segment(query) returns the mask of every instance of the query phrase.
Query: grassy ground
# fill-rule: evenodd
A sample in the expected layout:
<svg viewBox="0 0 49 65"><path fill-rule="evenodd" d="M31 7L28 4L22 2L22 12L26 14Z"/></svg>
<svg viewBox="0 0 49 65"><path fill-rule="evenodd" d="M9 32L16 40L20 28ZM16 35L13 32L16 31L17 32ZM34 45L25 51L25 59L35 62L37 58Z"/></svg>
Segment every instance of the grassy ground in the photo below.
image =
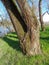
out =
<svg viewBox="0 0 49 65"><path fill-rule="evenodd" d="M19 45L19 41L16 34L14 33L9 34L3 38L0 39L0 65L49 65L49 27L46 27L46 31L45 32L41 32L40 35L41 35L40 38L40 42L42 51L42 55L32 56L33 57L28 57L22 53L21 49Z"/></svg>

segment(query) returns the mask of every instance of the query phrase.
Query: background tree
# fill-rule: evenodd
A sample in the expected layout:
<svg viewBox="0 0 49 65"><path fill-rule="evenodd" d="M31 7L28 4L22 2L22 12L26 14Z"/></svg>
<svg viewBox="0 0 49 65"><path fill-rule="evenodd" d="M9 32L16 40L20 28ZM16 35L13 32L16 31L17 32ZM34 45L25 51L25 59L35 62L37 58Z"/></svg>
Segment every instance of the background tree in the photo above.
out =
<svg viewBox="0 0 49 65"><path fill-rule="evenodd" d="M5 26L4 25L3 17L5 16L0 15L1 19L1 23L0 21L1 25Z"/></svg>
<svg viewBox="0 0 49 65"><path fill-rule="evenodd" d="M38 21L34 13L34 11L32 12L27 2L27 0L2 0L2 1L5 6L7 10L11 20L16 32L17 32L18 38L19 38L21 47L24 53L30 55L34 55L42 53L41 52L39 40L39 26ZM22 13L22 15L20 15L20 14L15 3L17 2L18 6L19 6Z"/></svg>
<svg viewBox="0 0 49 65"><path fill-rule="evenodd" d="M39 18L41 25L42 31L44 31L45 30L44 25L43 19L42 16L42 0L39 0Z"/></svg>
<svg viewBox="0 0 49 65"><path fill-rule="evenodd" d="M49 1L47 1L47 7L49 13Z"/></svg>

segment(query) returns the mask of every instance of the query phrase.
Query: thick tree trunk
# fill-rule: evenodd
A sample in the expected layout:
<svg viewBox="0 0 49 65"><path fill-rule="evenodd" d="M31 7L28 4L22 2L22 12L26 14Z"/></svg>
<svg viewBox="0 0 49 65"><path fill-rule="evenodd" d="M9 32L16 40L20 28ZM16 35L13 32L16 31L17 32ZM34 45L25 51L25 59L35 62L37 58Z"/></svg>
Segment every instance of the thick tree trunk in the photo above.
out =
<svg viewBox="0 0 49 65"><path fill-rule="evenodd" d="M32 13L29 6L26 1L26 0L21 1L23 0L17 0L18 5L19 5L23 15L23 17L25 20L27 25L27 29L29 33L30 37L30 43L29 47L30 47L28 52L29 54L33 54L33 55L37 54L41 52L40 50L39 37L39 25L36 17L33 11L33 13ZM27 43L26 42L26 44L27 44Z"/></svg>
<svg viewBox="0 0 49 65"><path fill-rule="evenodd" d="M41 6L42 4L42 0L39 0L39 18L41 25L42 31L44 31L45 30L44 25L43 19L42 16L42 10Z"/></svg>
<svg viewBox="0 0 49 65"><path fill-rule="evenodd" d="M4 1L4 0L1 1L3 2L6 8L12 21L12 23L13 23L14 27L18 35L18 37L20 41L20 45L21 45L21 47L24 53L28 54L28 55L36 55L36 54L40 54L41 53L41 50L40 50L40 43L39 43L39 25L36 17L33 11L33 16L31 11L27 3L26 0L24 0L22 1L22 0L16 0L17 3L18 3L19 6L19 5L22 12L22 17L20 16L21 18L19 19L19 17L16 17L20 15L16 13L17 10L14 3L13 2L9 0L9 2L8 2L8 0L7 1ZM23 24L20 24L21 22L23 22ZM14 15L17 14L17 16ZM23 27L23 24L24 24L24 27ZM12 5L11 3L13 3ZM22 18L24 19L22 20ZM25 29L25 27L27 28ZM10 2L10 5L9 5ZM14 13L15 12L15 14ZM28 25L26 26L26 25ZM25 23L25 24L24 24ZM26 31L27 30L27 31Z"/></svg>

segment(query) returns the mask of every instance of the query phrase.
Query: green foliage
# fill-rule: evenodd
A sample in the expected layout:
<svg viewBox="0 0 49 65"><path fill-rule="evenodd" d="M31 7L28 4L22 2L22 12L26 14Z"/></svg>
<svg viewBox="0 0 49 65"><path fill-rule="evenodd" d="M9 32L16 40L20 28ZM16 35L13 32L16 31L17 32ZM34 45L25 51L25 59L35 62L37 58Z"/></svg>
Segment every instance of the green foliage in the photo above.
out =
<svg viewBox="0 0 49 65"><path fill-rule="evenodd" d="M20 47L19 40L16 34L15 33L11 33L6 36L5 37L0 39L0 65L49 65L49 26L48 28L47 26L45 31L40 33L41 36L40 37L41 47L42 51L42 55L33 56L29 57L23 54Z"/></svg>

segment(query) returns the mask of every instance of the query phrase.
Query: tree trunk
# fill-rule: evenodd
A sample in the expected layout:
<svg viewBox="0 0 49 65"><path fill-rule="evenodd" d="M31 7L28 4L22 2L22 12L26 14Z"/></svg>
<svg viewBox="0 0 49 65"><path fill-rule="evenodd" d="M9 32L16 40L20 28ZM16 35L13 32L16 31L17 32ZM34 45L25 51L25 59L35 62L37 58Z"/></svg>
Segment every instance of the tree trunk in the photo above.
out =
<svg viewBox="0 0 49 65"><path fill-rule="evenodd" d="M39 43L39 25L37 19L33 11L33 16L31 11L30 8L27 3L26 0L24 0L22 1L22 0L16 0L16 2L18 3L19 6L19 5L22 12L22 16L19 13L16 13L17 10L14 3L13 3L14 0L13 1L11 1L10 0L8 1L8 0L7 1L2 0L3 3L3 2L6 8L13 24L13 25L18 35L18 37L20 41L20 44L23 51L25 54L28 54L28 55L36 55L36 54L40 54L41 53L41 50L40 50L40 43ZM19 15L21 18L19 18ZM23 22L22 24L21 22ZM9 4L11 4L9 5ZM14 13L15 12L15 14ZM15 14L17 14L15 15ZM24 18L22 19L22 18ZM18 17L17 16L18 16ZM20 24L21 23L21 24ZM23 26L24 26L24 27ZM26 28L25 28L26 27ZM27 30L27 31L26 31Z"/></svg>
<svg viewBox="0 0 49 65"><path fill-rule="evenodd" d="M42 16L42 10L41 6L42 4L42 0L39 0L39 18L41 25L42 31L44 31L45 30L44 25L43 19Z"/></svg>

